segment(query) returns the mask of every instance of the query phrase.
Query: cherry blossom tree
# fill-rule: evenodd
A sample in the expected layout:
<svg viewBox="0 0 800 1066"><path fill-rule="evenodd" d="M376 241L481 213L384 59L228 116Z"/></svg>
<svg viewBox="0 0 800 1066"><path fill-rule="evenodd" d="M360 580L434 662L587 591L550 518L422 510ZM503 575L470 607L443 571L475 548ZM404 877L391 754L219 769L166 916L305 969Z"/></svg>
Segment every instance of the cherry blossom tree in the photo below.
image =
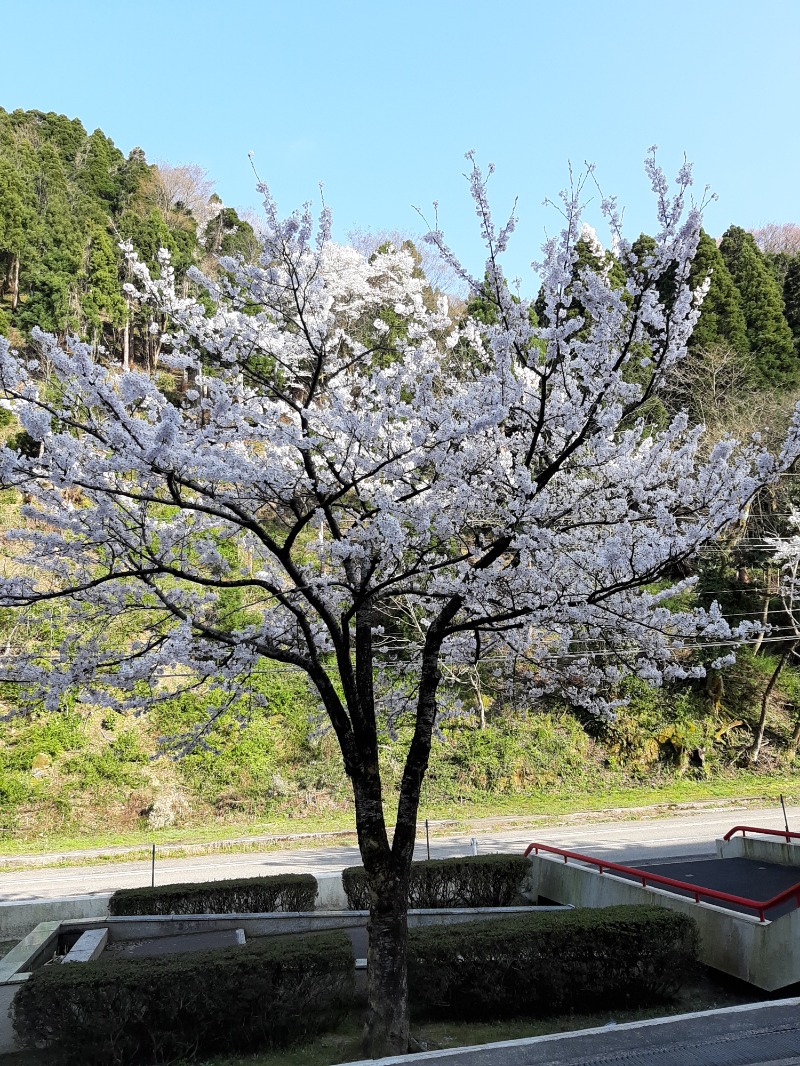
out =
<svg viewBox="0 0 800 1066"><path fill-rule="evenodd" d="M222 677L233 692L263 658L291 665L308 675L335 734L352 788L359 844L370 887L367 1055L406 1050L409 1040L406 973L407 897L420 794L439 712L437 694L444 667L482 661L523 666L532 697L551 692L604 714L617 682L630 671L654 683L698 671L687 652L695 641L733 643L746 627L732 632L717 608L673 611L678 566L737 519L757 489L791 464L800 449L797 422L778 456L726 437L704 454L702 430L680 414L658 431L639 414L684 352L699 308L686 280L700 230L700 211L688 203L690 170L682 168L673 193L651 155L646 164L657 204L658 232L652 251L637 261L612 200L603 200L617 255L627 268L627 288L616 286L601 272L574 269L581 230L581 185L563 196L564 229L543 247L544 325L533 327L529 301L512 296L503 280L502 258L515 224L493 224L484 176L473 162L469 180L488 257L480 278L469 277L436 229L427 238L470 289L497 304L496 324L452 323L444 298L431 311L409 252L390 248L369 259L332 241L327 208L316 226L308 208L282 220L265 188L267 221L260 266L223 259L222 282L196 277L215 307L176 293L166 257L157 281L133 260L137 297L155 305L173 325L164 362L196 384L179 406L143 374L106 367L76 338L61 348L53 337L38 333L39 360L26 361L0 339L0 387L41 453L0 452L0 482L25 493L24 524L11 534L21 573L0 581L0 605L21 609L52 599L70 601L74 624L52 664L16 657L5 670L42 687L51 708L75 685L119 705L145 706L177 664L191 679ZM411 727L399 795L387 795L379 773L379 738L400 725ZM110 619L136 619L124 655L105 638ZM415 613L415 625L395 625L399 605ZM232 589L243 606L228 610Z"/></svg>

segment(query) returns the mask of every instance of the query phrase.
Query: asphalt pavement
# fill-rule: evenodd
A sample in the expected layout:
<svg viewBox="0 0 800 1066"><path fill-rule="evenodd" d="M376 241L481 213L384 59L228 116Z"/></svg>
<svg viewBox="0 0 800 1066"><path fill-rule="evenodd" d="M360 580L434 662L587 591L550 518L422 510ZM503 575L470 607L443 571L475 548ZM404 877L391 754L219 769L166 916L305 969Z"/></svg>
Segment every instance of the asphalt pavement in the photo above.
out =
<svg viewBox="0 0 800 1066"><path fill-rule="evenodd" d="M627 811L615 812L602 821L588 816L585 820L528 829L516 827L475 834L479 853L499 852L520 853L534 840L622 863L664 861L713 854L715 840L736 824L782 829L784 825L780 808L729 807L697 810L664 817L633 816ZM308 847L257 852L212 854L176 859L156 860L156 884L203 881L291 872L332 873L361 862L356 847L330 844L316 848ZM20 870L0 873L0 901L20 900L112 892L118 888L150 885L151 869L149 860ZM472 846L469 834L432 834L431 857L444 857L469 854ZM790 827L800 828L800 806L787 809ZM425 836L417 840L416 859L426 858Z"/></svg>

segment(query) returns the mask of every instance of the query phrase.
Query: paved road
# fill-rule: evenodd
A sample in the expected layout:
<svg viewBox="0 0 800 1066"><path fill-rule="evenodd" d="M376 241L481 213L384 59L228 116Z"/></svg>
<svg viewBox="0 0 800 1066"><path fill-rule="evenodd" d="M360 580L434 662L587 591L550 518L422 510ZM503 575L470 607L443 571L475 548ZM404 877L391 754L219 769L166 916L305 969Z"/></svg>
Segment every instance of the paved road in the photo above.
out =
<svg viewBox="0 0 800 1066"><path fill-rule="evenodd" d="M723 808L700 810L671 817L629 819L622 811L618 820L561 825L550 828L499 830L478 836L478 852L521 852L532 839L620 862L653 861L714 852L714 841L736 823L783 829L783 819L779 809ZM337 872L360 861L355 847L326 846L316 849L302 849L239 854L216 854L156 862L156 884L255 876L291 871L320 874ZM150 884L150 862L134 862L31 870L0 874L0 901L19 900L107 892L124 887L135 887ZM431 838L432 858L469 854L470 836L441 836ZM800 829L800 807L788 808L789 824ZM417 858L425 858L424 838L417 844Z"/></svg>
<svg viewBox="0 0 800 1066"><path fill-rule="evenodd" d="M477 1047L374 1060L374 1066L533 1066L800 1066L800 1000L792 999L683 1016L525 1040L517 1040ZM363 1066L352 1062L346 1066Z"/></svg>

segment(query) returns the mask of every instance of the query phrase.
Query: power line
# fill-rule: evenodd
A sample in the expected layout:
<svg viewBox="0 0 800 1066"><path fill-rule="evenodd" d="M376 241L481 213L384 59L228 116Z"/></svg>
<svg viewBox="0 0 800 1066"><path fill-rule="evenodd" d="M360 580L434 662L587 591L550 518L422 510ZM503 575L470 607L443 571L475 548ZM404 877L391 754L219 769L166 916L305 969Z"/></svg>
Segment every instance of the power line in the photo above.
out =
<svg viewBox="0 0 800 1066"><path fill-rule="evenodd" d="M761 639L755 638L741 640L734 638L668 645L672 654L707 649L718 649L721 653L726 647L733 651L740 647L787 642L800 639L793 631L778 635L764 635ZM552 653L535 659L531 658L531 665L540 665L548 661L580 660L600 658L622 658L633 655L645 655L648 654L632 646L616 649L609 647L579 652ZM248 672L247 676L265 676L277 673L303 674L302 668L278 662L269 668L258 667ZM186 674L164 674L153 675L155 680L183 680L196 683L198 679ZM514 653L508 652L501 656L487 656L482 662L505 662ZM593 643L587 638L578 638L569 644ZM213 682L218 678L210 674L205 680ZM473 664L456 663L448 665L464 666ZM55 664L61 661L54 657L50 661ZM0 678L0 680L14 681L10 678ZM224 678L218 679L224 684Z"/></svg>

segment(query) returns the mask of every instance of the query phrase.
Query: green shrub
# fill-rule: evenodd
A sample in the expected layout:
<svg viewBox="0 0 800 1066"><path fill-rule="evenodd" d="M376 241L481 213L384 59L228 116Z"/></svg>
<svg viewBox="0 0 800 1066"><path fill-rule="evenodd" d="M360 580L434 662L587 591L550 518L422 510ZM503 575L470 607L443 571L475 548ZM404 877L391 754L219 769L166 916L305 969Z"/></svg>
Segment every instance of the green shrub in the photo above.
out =
<svg viewBox="0 0 800 1066"><path fill-rule="evenodd" d="M16 433L8 437L5 443L7 447L14 450L27 457L32 458L38 457L40 452L40 442L36 440L22 428Z"/></svg>
<svg viewBox="0 0 800 1066"><path fill-rule="evenodd" d="M194 884L174 884L150 888L118 889L109 900L109 914L117 916L228 913L263 913L277 911L313 911L317 890L317 881L312 875L285 874L268 877L233 879Z"/></svg>
<svg viewBox="0 0 800 1066"><path fill-rule="evenodd" d="M121 763L146 763L150 760L148 754L141 749L139 738L134 730L127 729L118 733L111 742L109 746L110 753Z"/></svg>
<svg viewBox="0 0 800 1066"><path fill-rule="evenodd" d="M184 1056L221 1051L246 1051L267 1046L278 1046L333 1026L352 1001L354 965L350 940L341 932L324 932L300 938L267 938L236 948L150 958L120 958L79 965L53 965L36 970L16 996L13 1009L13 1026L23 1046L48 1049L48 1061L88 1066L129 1066L176 1061Z"/></svg>
<svg viewBox="0 0 800 1066"><path fill-rule="evenodd" d="M444 737L435 740L430 766L423 785L424 803L431 805L448 798L490 795L514 796L522 793L559 788L572 784L583 789L590 785L596 771L592 755L593 743L573 715L565 712L505 714L496 711L485 729L478 728L475 723L457 719L443 725ZM385 747L382 777L399 783L405 762L401 749L392 744Z"/></svg>
<svg viewBox="0 0 800 1066"><path fill-rule="evenodd" d="M35 795L37 782L17 774L6 773L0 763L0 809L13 807L31 800Z"/></svg>
<svg viewBox="0 0 800 1066"><path fill-rule="evenodd" d="M529 868L528 860L522 856L494 854L417 862L412 864L409 894L409 907L422 909L441 908L501 907L518 903L520 885ZM351 910L368 910L370 905L369 889L363 866L344 869L342 876L343 886Z"/></svg>
<svg viewBox="0 0 800 1066"><path fill-rule="evenodd" d="M62 765L63 772L74 775L78 778L83 788L99 788L116 787L135 788L144 784L146 780L141 768L141 759L134 762L120 760L112 744L99 751L82 751L65 759Z"/></svg>
<svg viewBox="0 0 800 1066"><path fill-rule="evenodd" d="M477 1018L556 1013L644 1005L669 997L684 981L697 956L698 936L693 919L675 912L650 906L619 906L611 908L525 914L448 926L432 926L410 930L409 936L409 993L413 1009L420 1013Z"/></svg>
<svg viewBox="0 0 800 1066"><path fill-rule="evenodd" d="M22 717L13 720L4 735L8 747L0 753L0 763L5 763L9 769L30 771L32 760L42 752L54 759L63 753L83 748L87 743L85 726L79 713L72 711L50 714L37 713L28 717Z"/></svg>

